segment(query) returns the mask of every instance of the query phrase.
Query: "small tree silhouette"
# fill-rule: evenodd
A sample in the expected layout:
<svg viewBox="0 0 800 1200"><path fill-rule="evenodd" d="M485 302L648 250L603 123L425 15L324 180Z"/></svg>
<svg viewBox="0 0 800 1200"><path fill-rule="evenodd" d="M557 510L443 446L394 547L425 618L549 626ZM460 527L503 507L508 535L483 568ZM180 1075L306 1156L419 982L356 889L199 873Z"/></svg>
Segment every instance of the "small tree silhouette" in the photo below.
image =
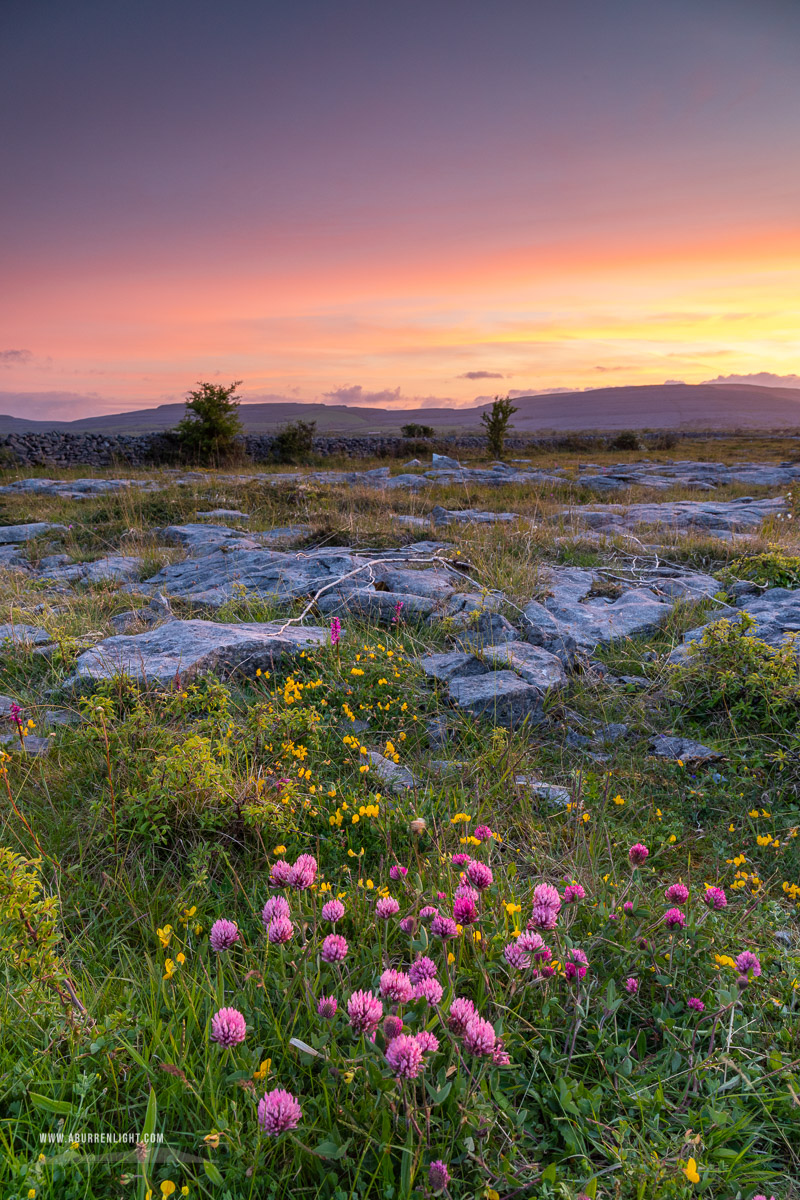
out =
<svg viewBox="0 0 800 1200"><path fill-rule="evenodd" d="M236 447L236 438L243 432L238 411L239 401L233 394L242 381L235 381L227 387L206 382L200 382L195 390L189 392L186 403L186 414L176 427L176 433L182 450L186 456L196 460L218 462L231 457Z"/></svg>
<svg viewBox="0 0 800 1200"><path fill-rule="evenodd" d="M499 459L503 457L505 439L512 415L519 410L512 404L510 398L495 397L491 410L481 415L481 420L486 429L487 441L489 453L495 458Z"/></svg>

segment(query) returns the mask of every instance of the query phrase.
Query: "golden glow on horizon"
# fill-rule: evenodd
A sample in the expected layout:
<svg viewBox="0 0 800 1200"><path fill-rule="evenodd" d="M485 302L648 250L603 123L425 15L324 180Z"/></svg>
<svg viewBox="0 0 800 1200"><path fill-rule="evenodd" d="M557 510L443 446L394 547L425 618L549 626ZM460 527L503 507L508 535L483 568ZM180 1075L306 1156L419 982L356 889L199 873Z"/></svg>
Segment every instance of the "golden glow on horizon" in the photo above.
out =
<svg viewBox="0 0 800 1200"><path fill-rule="evenodd" d="M68 269L41 270L2 302L5 344L30 347L31 361L7 366L0 377L2 390L96 392L124 404L180 396L196 378L215 373L244 379L243 393L271 392L309 401L342 386L359 384L368 392L401 387L400 405L428 396L468 405L479 395L515 389L657 383L671 377L694 383L721 374L769 371L784 375L800 371L800 233L788 230L755 236L720 234L715 241L662 239L661 244L634 244L640 239L483 251L460 257L449 247L423 261L388 253L366 262L356 252L346 273L320 261L315 272L305 261L276 278L252 264L245 268L216 264L199 279L196 264L164 264L161 280L129 263L115 261L113 271L96 265L77 280ZM459 379L469 371L499 372L503 379Z"/></svg>

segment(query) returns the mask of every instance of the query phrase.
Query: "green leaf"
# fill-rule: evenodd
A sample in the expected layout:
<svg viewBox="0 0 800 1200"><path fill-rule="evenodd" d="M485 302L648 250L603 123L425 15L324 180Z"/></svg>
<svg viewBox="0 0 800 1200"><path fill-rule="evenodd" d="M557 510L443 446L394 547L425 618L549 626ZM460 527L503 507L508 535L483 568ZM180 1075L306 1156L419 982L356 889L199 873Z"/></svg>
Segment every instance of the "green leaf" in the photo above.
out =
<svg viewBox="0 0 800 1200"><path fill-rule="evenodd" d="M72 1105L66 1101L55 1100L33 1092L28 1093L30 1099L36 1107L48 1112L60 1115L71 1115L73 1111Z"/></svg>
<svg viewBox="0 0 800 1200"><path fill-rule="evenodd" d="M551 1164L542 1172L542 1182L551 1183L555 1183L557 1175L556 1164Z"/></svg>
<svg viewBox="0 0 800 1200"><path fill-rule="evenodd" d="M452 1081L448 1081L440 1088L435 1088L431 1085L427 1084L427 1090L431 1100L432 1105L435 1106L442 1104L448 1097L452 1089Z"/></svg>
<svg viewBox="0 0 800 1200"><path fill-rule="evenodd" d="M222 1174L214 1163L208 1160L204 1160L204 1170L207 1177L212 1184L219 1185L223 1184L224 1180Z"/></svg>

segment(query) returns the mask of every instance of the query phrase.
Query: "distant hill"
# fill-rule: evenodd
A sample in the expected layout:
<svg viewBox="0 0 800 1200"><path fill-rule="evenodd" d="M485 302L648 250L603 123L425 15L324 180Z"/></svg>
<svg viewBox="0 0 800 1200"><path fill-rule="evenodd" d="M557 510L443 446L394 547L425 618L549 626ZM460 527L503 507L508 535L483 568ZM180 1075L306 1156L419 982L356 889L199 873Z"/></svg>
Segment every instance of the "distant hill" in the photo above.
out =
<svg viewBox="0 0 800 1200"><path fill-rule="evenodd" d="M563 392L514 398L518 410L513 419L513 428L520 432L579 431L611 431L625 429L718 430L748 429L755 430L800 429L800 388L778 388L746 385L712 384L692 385L668 384L595 389L591 391ZM267 403L251 402L242 404L240 412L244 428L251 433L270 432L292 420L316 421L318 433L399 433L401 425L415 421L433 426L440 433L477 431L488 404L472 408L387 409L313 403ZM173 428L184 414L184 404L179 403L69 421L38 421L0 415L0 434L58 430L114 434L158 431ZM24 404L24 396L0 392L0 407Z"/></svg>

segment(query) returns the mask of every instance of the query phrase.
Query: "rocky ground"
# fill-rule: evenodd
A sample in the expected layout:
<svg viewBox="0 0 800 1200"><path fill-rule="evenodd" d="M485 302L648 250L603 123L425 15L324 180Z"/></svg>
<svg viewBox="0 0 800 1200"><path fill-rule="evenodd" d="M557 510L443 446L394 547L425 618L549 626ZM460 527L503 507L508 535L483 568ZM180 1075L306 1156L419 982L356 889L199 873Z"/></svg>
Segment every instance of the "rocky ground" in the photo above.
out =
<svg viewBox="0 0 800 1200"><path fill-rule="evenodd" d="M504 875L502 907L536 880L579 880L594 899L592 921L621 919L626 847L641 840L655 847L653 884L700 877L729 889L739 945L755 945L769 966L771 997L792 1035L785 1046L771 1026L746 1043L762 1074L790 1079L800 956L797 936L800 688L794 640L800 629L800 569L792 491L800 466L779 460L771 462L647 460L580 463L576 455L488 464L447 459L350 470L182 471L6 480L0 487L0 648L0 716L10 800L0 843L39 859L66 906L59 954L73 958L70 923L86 928L130 895L137 931L103 933L135 954L179 911L248 892L286 846L331 855L330 872L384 875L390 861L424 853L412 820L436 832L433 851L463 817L504 830L494 869ZM742 1139L726 1133L730 1158L712 1156L712 1085L702 1082L694 1041L680 1069L698 1090L690 1125L702 1131L710 1195L752 1197L760 1156L737 1176ZM465 1197L526 1187L527 1169L464 1153ZM615 957L640 953L646 923L619 944L591 924L606 1007L616 1005ZM627 1013L634 1033L684 1019L676 975L648 1008ZM616 1161L604 1139L561 1174L568 1197ZM658 1151L664 1171L681 1181L683 1100L676 1094ZM634 1167L614 1196L677 1196L632 1149ZM760 1149L788 1200L798 1168L795 1142ZM605 1017L582 1053L581 1086L589 1089ZM72 966L84 985L122 996L79 958ZM553 1061L565 1076L589 1007ZM567 1163L570 1143L548 1132L547 1162ZM487 1085L461 1097L463 1120L492 1123L472 1110ZM730 1107L731 1129L755 1119L744 1098ZM698 970L710 997L722 959ZM608 1094L605 1110L635 1122L640 1118ZM30 1083L17 1086L14 1103L25 1109ZM713 1033L703 1061L717 1068ZM728 954L725 932L715 926L720 954ZM284 1055L267 1037L263 1057ZM111 1004L92 1019L114 1023ZM633 1070L650 1079L644 1052ZM248 1155L229 1158L244 1173Z"/></svg>

